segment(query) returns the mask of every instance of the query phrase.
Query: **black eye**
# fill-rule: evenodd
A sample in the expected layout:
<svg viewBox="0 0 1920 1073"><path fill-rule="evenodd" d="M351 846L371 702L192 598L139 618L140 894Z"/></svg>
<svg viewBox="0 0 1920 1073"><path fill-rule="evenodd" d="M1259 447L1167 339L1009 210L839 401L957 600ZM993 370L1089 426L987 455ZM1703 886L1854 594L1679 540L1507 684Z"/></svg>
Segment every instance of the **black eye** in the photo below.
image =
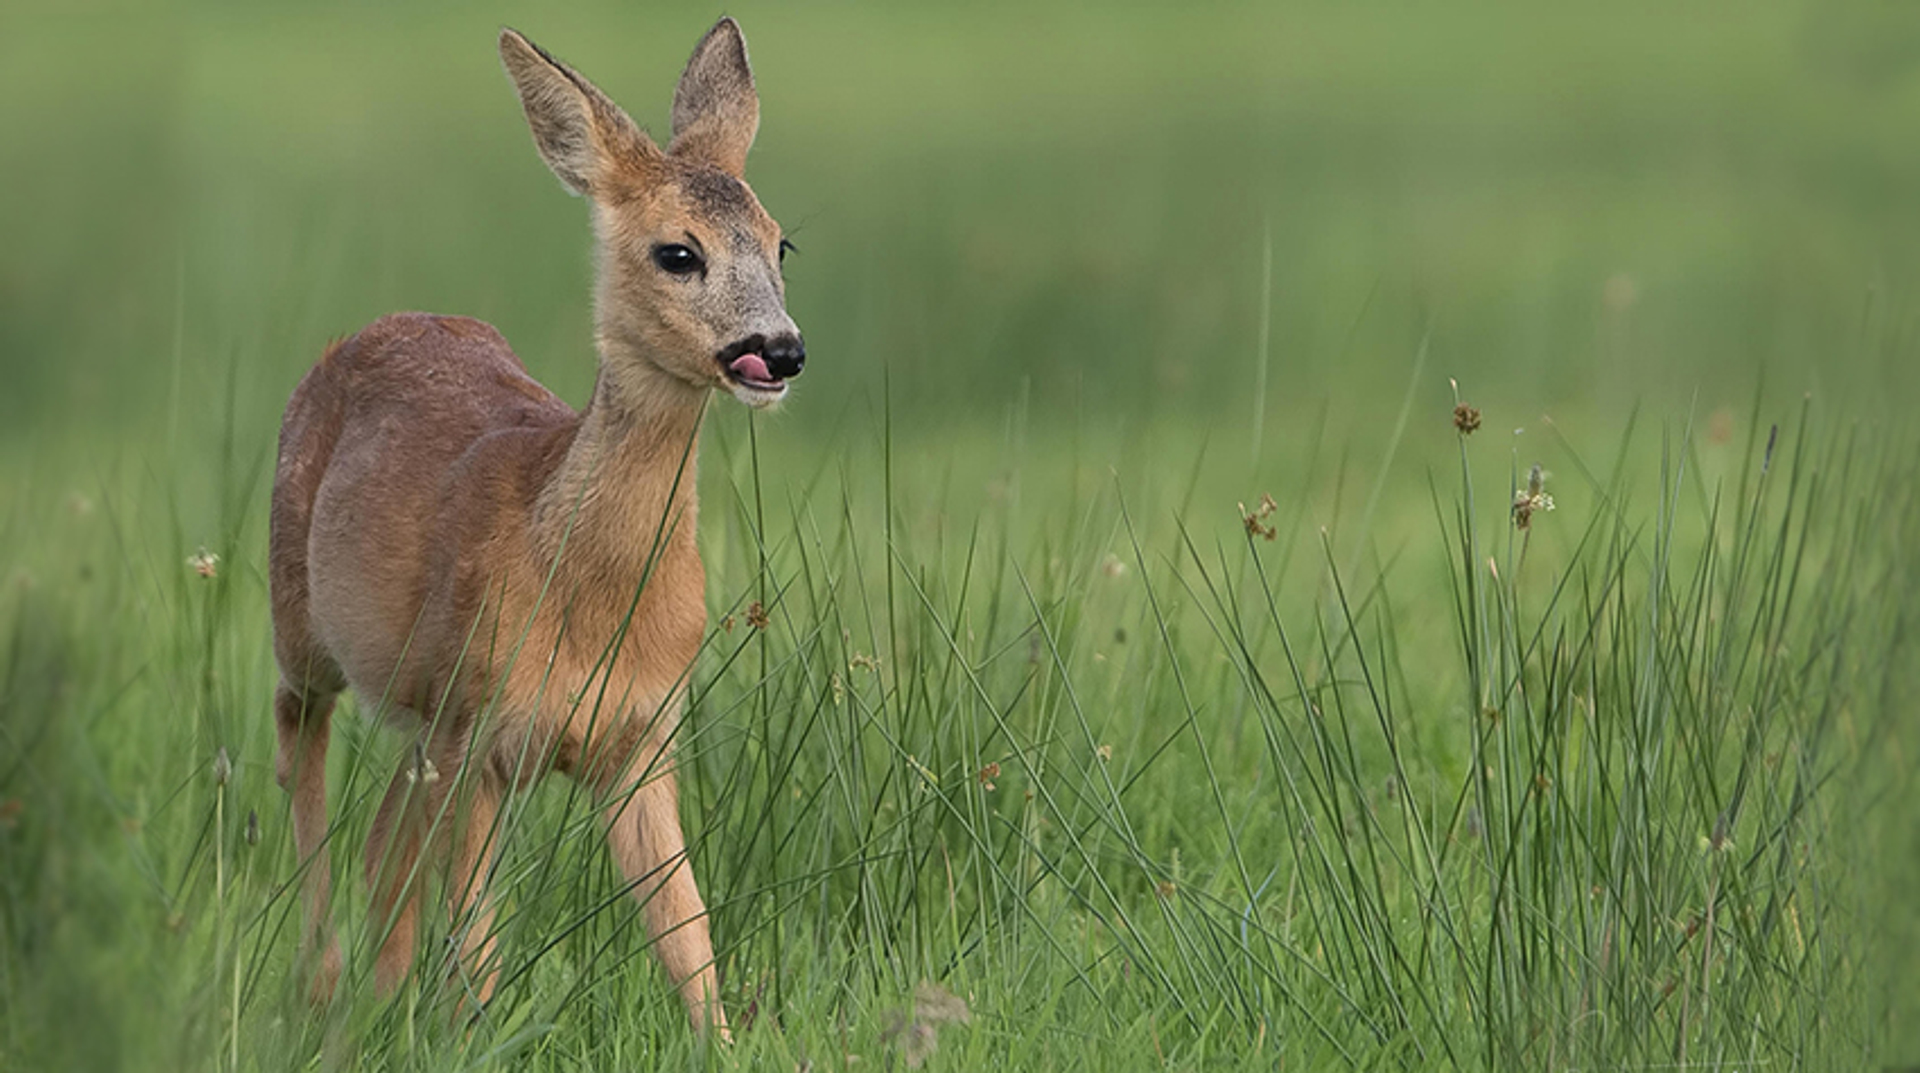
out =
<svg viewBox="0 0 1920 1073"><path fill-rule="evenodd" d="M787 239L782 238L779 243L778 251L780 261L784 262L786 255L790 252L797 252L797 247Z"/></svg>
<svg viewBox="0 0 1920 1073"><path fill-rule="evenodd" d="M652 257L657 266L667 272L678 275L685 275L701 270L703 266L700 256L690 247L680 244L661 244L653 248Z"/></svg>

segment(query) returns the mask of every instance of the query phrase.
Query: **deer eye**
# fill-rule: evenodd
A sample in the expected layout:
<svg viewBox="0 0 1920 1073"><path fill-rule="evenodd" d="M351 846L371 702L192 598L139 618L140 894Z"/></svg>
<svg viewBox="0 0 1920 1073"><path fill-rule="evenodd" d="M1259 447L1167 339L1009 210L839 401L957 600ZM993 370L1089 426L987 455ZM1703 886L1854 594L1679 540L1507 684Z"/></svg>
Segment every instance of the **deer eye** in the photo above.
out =
<svg viewBox="0 0 1920 1073"><path fill-rule="evenodd" d="M686 275L701 270L704 266L700 257L692 248L681 244L674 243L655 246L652 251L652 257L656 265L666 272L677 275Z"/></svg>
<svg viewBox="0 0 1920 1073"><path fill-rule="evenodd" d="M779 241L778 251L779 259L783 264L786 256L790 252L797 252L797 247L787 239L783 238Z"/></svg>

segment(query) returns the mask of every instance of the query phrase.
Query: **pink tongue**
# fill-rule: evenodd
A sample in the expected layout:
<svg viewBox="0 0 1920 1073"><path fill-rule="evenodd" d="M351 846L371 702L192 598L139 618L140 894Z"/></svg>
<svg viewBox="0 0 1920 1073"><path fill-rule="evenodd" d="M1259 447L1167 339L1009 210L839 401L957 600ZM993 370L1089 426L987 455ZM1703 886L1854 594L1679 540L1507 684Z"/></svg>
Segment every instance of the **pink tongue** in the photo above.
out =
<svg viewBox="0 0 1920 1073"><path fill-rule="evenodd" d="M758 354L748 353L736 358L729 366L730 370L742 379L761 382L770 382L774 380L764 360Z"/></svg>

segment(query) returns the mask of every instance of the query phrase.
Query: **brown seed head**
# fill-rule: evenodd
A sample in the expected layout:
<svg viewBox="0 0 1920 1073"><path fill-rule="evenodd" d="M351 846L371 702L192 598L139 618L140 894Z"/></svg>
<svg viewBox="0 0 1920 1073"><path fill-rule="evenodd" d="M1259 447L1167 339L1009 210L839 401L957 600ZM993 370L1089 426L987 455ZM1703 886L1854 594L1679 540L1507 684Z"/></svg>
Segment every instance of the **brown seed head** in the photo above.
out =
<svg viewBox="0 0 1920 1073"><path fill-rule="evenodd" d="M1463 435L1471 434L1479 428L1481 423L1481 415L1478 409L1463 402L1456 405L1453 412L1453 424L1457 431Z"/></svg>
<svg viewBox="0 0 1920 1073"><path fill-rule="evenodd" d="M991 791L995 789L995 784L993 780L997 779L1001 773L1001 767L998 762L990 761L981 768L977 774L977 779L986 791Z"/></svg>
<svg viewBox="0 0 1920 1073"><path fill-rule="evenodd" d="M1272 542L1276 537L1276 529L1264 521L1276 511L1277 505L1269 494L1263 494L1257 507L1250 511L1243 502L1237 505L1249 536L1256 536Z"/></svg>

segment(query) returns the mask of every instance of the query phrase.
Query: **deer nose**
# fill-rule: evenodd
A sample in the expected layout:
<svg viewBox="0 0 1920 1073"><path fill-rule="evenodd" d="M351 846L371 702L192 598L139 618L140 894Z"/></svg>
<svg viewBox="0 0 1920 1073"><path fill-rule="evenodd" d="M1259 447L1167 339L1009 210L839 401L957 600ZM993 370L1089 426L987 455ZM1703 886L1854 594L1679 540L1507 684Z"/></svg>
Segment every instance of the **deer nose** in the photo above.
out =
<svg viewBox="0 0 1920 1073"><path fill-rule="evenodd" d="M784 380L798 375L803 370L806 354L803 341L798 335L784 334L768 339L762 354L769 371L775 378Z"/></svg>

